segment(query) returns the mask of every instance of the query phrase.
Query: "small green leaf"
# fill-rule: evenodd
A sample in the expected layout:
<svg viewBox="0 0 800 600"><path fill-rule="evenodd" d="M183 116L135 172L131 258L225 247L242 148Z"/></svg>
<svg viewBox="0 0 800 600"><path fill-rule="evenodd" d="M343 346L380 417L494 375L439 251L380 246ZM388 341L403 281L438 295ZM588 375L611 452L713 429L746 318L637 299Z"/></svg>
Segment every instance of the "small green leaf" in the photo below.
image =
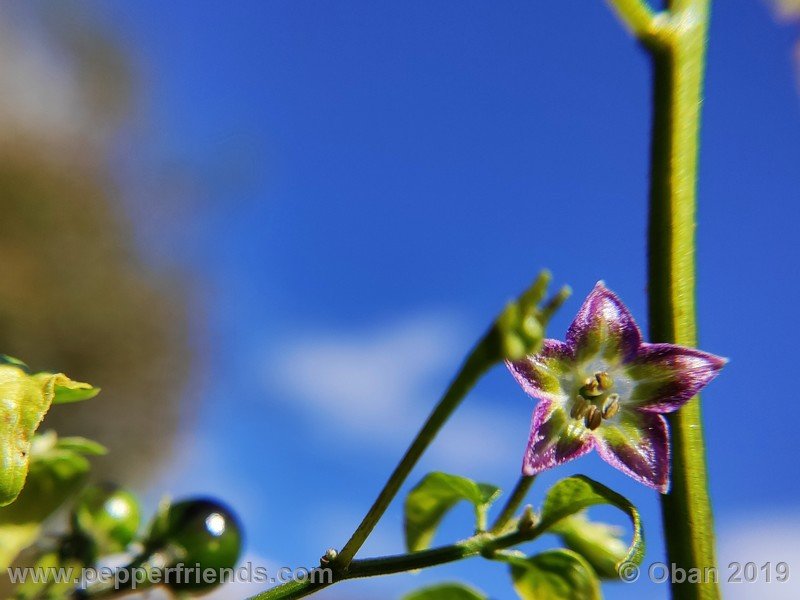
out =
<svg viewBox="0 0 800 600"><path fill-rule="evenodd" d="M561 549L542 553L529 558L512 560L511 573L513 586L518 596L523 600L600 600L602 596L598 579L592 568L582 556L569 550Z"/></svg>
<svg viewBox="0 0 800 600"><path fill-rule="evenodd" d="M488 597L482 593L472 588L460 583L443 583L416 590L404 596L402 600L488 600Z"/></svg>
<svg viewBox="0 0 800 600"><path fill-rule="evenodd" d="M406 544L409 551L418 551L429 547L436 530L443 517L454 505L463 500L469 501L475 508L477 529L481 530L485 528L486 511L490 505L500 494L499 488L488 484L477 483L467 478L440 472L435 472L427 474L418 485L407 496L405 504L405 528Z"/></svg>
<svg viewBox="0 0 800 600"><path fill-rule="evenodd" d="M58 438L55 447L60 450L69 450L83 455L92 456L101 456L107 454L108 451L106 447L95 441L83 437L76 436L72 437L66 437Z"/></svg>
<svg viewBox="0 0 800 600"><path fill-rule="evenodd" d="M563 519L551 528L553 532L557 533L566 547L582 555L591 565L600 577L611 579L619 579L618 566L628 555L628 546L621 538L623 532L622 528L600 522L590 521L582 512Z"/></svg>
<svg viewBox="0 0 800 600"><path fill-rule="evenodd" d="M41 373L33 376L47 382L53 387L53 404L63 404L86 400L94 397L100 392L100 388L94 387L90 384L74 381L62 374Z"/></svg>
<svg viewBox="0 0 800 600"><path fill-rule="evenodd" d="M72 381L63 374L39 373L31 376L20 362L13 359L6 358L0 362L0 465L4 465L0 473L0 506L5 506L15 499L24 485L28 470L33 435L53 402L67 402L87 398L96 394L99 390L87 384Z"/></svg>
<svg viewBox="0 0 800 600"><path fill-rule="evenodd" d="M634 505L624 497L603 485L585 476L579 475L564 479L555 484L548 492L543 505L540 522L537 526L542 530L557 529L557 524L564 519L582 511L591 506L601 504L609 504L618 508L628 515L633 525L633 538L624 556L617 563L617 567L623 562L632 562L640 565L644 555L644 543L642 527L640 516Z"/></svg>
<svg viewBox="0 0 800 600"><path fill-rule="evenodd" d="M18 367L27 372L29 372L29 368L27 364L18 359L4 354L0 354L0 364L12 365Z"/></svg>
<svg viewBox="0 0 800 600"><path fill-rule="evenodd" d="M88 460L80 454L71 450L59 449L49 436L36 436L47 441L33 445L38 451L32 455L27 483L14 504L0 509L0 569L7 568L19 552L33 543L39 535L43 521L55 511L82 486L90 467Z"/></svg>

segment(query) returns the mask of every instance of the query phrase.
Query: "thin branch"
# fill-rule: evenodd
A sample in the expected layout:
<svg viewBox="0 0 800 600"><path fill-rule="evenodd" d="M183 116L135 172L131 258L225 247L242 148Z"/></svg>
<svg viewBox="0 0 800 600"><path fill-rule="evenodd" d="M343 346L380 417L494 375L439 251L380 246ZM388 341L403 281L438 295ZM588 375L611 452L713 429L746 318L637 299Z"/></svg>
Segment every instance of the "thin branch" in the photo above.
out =
<svg viewBox="0 0 800 600"><path fill-rule="evenodd" d="M505 505L491 527L491 532L496 534L501 532L508 524L517 510L523 502L535 479L535 476L526 476L524 475L519 478L514 488Z"/></svg>
<svg viewBox="0 0 800 600"><path fill-rule="evenodd" d="M545 295L550 278L549 272L542 271L532 285L515 301L510 303L473 349L464 362L455 378L418 433L360 524L333 562L333 566L345 571L382 516L419 459L480 377L491 368L506 358L520 358L540 345L544 334L543 328L553 314L570 295L570 290L566 285L540 309L538 305Z"/></svg>
<svg viewBox="0 0 800 600"><path fill-rule="evenodd" d="M296 600L312 594L339 581L392 574L427 568L481 555L490 557L499 551L534 539L543 533L547 527L534 527L502 534L482 533L454 544L412 553L357 560L353 560L345 571L332 572L326 580L321 570L312 571L304 582L294 581L273 588L254 596L249 600Z"/></svg>
<svg viewBox="0 0 800 600"><path fill-rule="evenodd" d="M479 343L466 360L458 374L409 447L365 517L339 554L335 562L342 568L347 568L354 556L361 547L387 509L418 460L476 382L485 372L499 361L501 356L492 350L496 343L493 328Z"/></svg>
<svg viewBox="0 0 800 600"><path fill-rule="evenodd" d="M629 30L639 39L644 42L649 43L655 40L657 36L659 19L657 14L651 9L645 0L607 0L610 6Z"/></svg>

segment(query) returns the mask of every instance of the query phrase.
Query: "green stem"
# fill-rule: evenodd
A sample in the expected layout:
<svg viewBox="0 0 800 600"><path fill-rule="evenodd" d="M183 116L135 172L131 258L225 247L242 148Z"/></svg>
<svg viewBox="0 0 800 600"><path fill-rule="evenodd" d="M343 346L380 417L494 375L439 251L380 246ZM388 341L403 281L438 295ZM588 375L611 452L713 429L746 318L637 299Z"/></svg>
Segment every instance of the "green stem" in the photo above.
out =
<svg viewBox="0 0 800 600"><path fill-rule="evenodd" d="M423 453L475 383L488 369L499 361L501 355L498 349L497 329L493 326L468 356L457 375L414 439L371 507L356 530L336 558L336 566L341 569L346 569L382 516Z"/></svg>
<svg viewBox="0 0 800 600"><path fill-rule="evenodd" d="M527 495L535 479L535 476L530 476L522 475L518 480L507 501L503 508L495 520L490 530L491 532L496 534L502 531L513 517Z"/></svg>
<svg viewBox="0 0 800 600"><path fill-rule="evenodd" d="M669 21L663 31L665 44L657 48L651 47L654 67L654 110L651 155L651 177L649 231L649 316L651 341L696 346L695 287L695 222L698 148L710 0L673 0L669 7ZM712 511L708 490L703 432L699 397L695 397L679 411L669 417L672 440L672 485L670 493L661 497L668 561L686 570L716 567ZM716 583L672 583L673 598L710 600L720 598Z"/></svg>
<svg viewBox="0 0 800 600"><path fill-rule="evenodd" d="M514 301L508 304L467 357L456 376L416 436L358 527L341 551L329 562L330 572L335 575L332 582L313 581L288 583L254 597L259 599L280 598L300 598L342 579L392 573L402 570L424 568L425 564L416 565L415 561L421 558L436 564L460 559L459 551L471 548L472 539L501 539L484 533L455 546L387 559L352 560L381 518L421 456L479 378L494 365L505 359L517 360L541 347L545 326L552 315L569 296L569 288L565 286L540 308L538 303L544 298L550 279L550 272L542 271L530 287Z"/></svg>
<svg viewBox="0 0 800 600"><path fill-rule="evenodd" d="M249 600L293 600L305 597L333 584L343 580L386 575L427 568L481 555L491 557L495 552L532 540L544 532L544 528L534 527L528 530L515 531L501 535L481 533L457 543L418 552L352 561L347 570L329 572L327 579L319 573L315 577L303 582L288 582L254 596Z"/></svg>
<svg viewBox="0 0 800 600"><path fill-rule="evenodd" d="M643 0L608 0L612 8L630 31L638 38L643 41L649 41L649 38L657 36L657 27L658 21L655 15L647 3Z"/></svg>
<svg viewBox="0 0 800 600"><path fill-rule="evenodd" d="M669 0L666 12L654 15L642 0L610 0L613 7L651 53L654 71L649 228L648 235L649 256L648 277L650 336L652 341L694 346L697 342L695 304L695 224L698 150L710 0ZM676 413L669 415L672 443L672 485L670 493L661 497L668 561L683 569L697 569L699 573L716 566L713 520L708 488L704 441L699 397L695 397ZM672 598L691 600L712 600L720 597L716 583L672 583Z"/></svg>
<svg viewBox="0 0 800 600"><path fill-rule="evenodd" d="M493 324L467 357L453 381L416 436L358 527L334 561L335 569L346 570L358 551L367 539L423 453L478 379L493 366L507 358L514 360L536 351L541 347L545 325L570 295L570 287L564 286L541 308L537 305L544 297L551 277L549 271L543 270L530 287L514 301L509 303Z"/></svg>

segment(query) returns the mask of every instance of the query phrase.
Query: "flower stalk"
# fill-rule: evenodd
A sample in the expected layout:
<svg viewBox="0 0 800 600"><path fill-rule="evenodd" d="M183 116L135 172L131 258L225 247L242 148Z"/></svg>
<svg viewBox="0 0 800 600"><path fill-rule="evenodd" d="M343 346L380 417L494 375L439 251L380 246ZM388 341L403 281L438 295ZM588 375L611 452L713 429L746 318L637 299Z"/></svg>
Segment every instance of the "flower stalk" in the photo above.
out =
<svg viewBox="0 0 800 600"><path fill-rule="evenodd" d="M521 475L518 480L507 501L493 523L490 532L497 534L503 532L512 520L516 512L523 502L535 480L535 476Z"/></svg>

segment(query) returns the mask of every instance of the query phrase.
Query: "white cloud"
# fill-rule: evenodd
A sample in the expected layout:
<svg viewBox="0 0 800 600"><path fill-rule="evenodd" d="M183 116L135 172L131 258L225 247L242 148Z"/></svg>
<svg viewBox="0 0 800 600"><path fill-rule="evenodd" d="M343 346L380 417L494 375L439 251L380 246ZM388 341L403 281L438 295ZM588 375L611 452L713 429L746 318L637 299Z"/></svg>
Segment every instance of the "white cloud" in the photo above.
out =
<svg viewBox="0 0 800 600"><path fill-rule="evenodd" d="M317 333L280 344L280 351L271 353L267 361L267 386L271 389L279 388L290 405L312 413L314 422L338 439L395 451L407 443L428 414L471 342L451 315L434 314L409 318L360 333ZM490 407L471 396L431 449L431 457L446 463L437 467L457 470L487 467L511 460L516 464L527 434L527 422L517 423L498 407Z"/></svg>
<svg viewBox="0 0 800 600"><path fill-rule="evenodd" d="M800 598L800 525L800 515L793 513L748 514L734 519L721 521L719 540L719 577L725 597L731 600L749 600L753 598L768 598L772 600L792 600ZM757 569L749 567L738 574L743 581L738 583L727 580L736 573L734 563L739 563L743 567L747 562L754 563ZM775 566L782 562L788 564L789 574L788 581L779 582ZM766 573L761 568L766 562L770 562L771 582L766 582ZM748 576L756 580L751 583L745 581Z"/></svg>
<svg viewBox="0 0 800 600"><path fill-rule="evenodd" d="M395 430L396 422L410 420L406 410L418 396L426 381L447 363L458 345L454 343L457 336L451 322L431 317L421 317L362 334L319 334L282 345L277 361L271 360L271 374L281 386L303 401L308 409L331 416L350 431L378 437Z"/></svg>
<svg viewBox="0 0 800 600"><path fill-rule="evenodd" d="M495 466L499 466L504 473L520 468L524 448L527 441L529 423L526 408L532 408L532 403L529 407L520 406L513 416L501 408L490 408L485 405L476 406L467 404L453 418L430 449L430 458L436 469L475 476ZM526 399L521 397L522 403Z"/></svg>

